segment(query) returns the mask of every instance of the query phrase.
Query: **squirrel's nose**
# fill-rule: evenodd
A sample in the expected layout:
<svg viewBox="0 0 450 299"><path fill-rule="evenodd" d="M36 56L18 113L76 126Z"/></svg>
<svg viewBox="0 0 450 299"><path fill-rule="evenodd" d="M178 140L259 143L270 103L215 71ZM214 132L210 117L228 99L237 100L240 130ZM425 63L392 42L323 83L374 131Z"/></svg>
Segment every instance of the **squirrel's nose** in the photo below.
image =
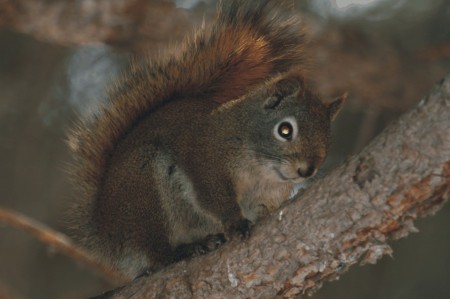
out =
<svg viewBox="0 0 450 299"><path fill-rule="evenodd" d="M298 169L297 171L300 177L308 178L314 174L316 170L315 166L308 163L302 163L302 164Z"/></svg>

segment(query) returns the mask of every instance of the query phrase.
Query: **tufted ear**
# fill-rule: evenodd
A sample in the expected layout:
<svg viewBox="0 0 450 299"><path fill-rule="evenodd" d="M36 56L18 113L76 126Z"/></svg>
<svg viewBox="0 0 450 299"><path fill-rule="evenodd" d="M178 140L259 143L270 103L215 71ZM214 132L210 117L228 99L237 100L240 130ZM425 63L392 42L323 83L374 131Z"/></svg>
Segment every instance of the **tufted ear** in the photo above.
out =
<svg viewBox="0 0 450 299"><path fill-rule="evenodd" d="M273 94L269 97L268 97L264 103L264 109L275 109L278 105L284 98L291 97L296 97L301 89L301 83L298 78L291 77L287 77L289 78L284 78L275 83L274 90Z"/></svg>
<svg viewBox="0 0 450 299"><path fill-rule="evenodd" d="M342 108L343 105L347 97L348 93L347 92L345 93L327 105L328 113L331 121L332 120L333 121L336 117Z"/></svg>

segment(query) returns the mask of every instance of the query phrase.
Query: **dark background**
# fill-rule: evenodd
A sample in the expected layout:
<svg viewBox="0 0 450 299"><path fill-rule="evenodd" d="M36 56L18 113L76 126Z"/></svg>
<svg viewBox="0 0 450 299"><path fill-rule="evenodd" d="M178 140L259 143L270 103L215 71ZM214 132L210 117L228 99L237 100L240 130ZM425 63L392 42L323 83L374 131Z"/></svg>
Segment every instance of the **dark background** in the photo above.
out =
<svg viewBox="0 0 450 299"><path fill-rule="evenodd" d="M66 132L78 115L90 114L105 96L105 87L119 75L131 57L155 52L155 47L178 40L203 19L210 20L214 14L216 1L175 1L179 8L169 5L159 12L163 16L164 24L158 22L129 39L112 37L105 43L64 42L57 38L51 40L27 30L13 22L15 16L2 23L2 1L0 10L0 206L20 212L65 233L64 219L68 204L71 200L72 189L63 170L70 160L70 154L64 142ZM314 62L310 73L325 100L330 100L348 90L349 96L345 109L335 124L333 149L324 172L339 164L351 155L357 153L388 124L423 98L437 81L450 71L450 0L424 1L420 0L396 1L381 0L351 1L312 0L293 2L296 10L302 14L312 40L310 47ZM354 267L337 282L328 283L311 298L373 298L450 298L450 204L434 216L416 223L420 233L392 243L394 258L385 257L375 266ZM99 278L70 259L57 253L25 232L0 224L0 298L82 298L97 294L110 287ZM175 34L161 34L160 28L167 30ZM186 25L182 31L176 25L181 22ZM43 1L49 6L53 1Z"/></svg>

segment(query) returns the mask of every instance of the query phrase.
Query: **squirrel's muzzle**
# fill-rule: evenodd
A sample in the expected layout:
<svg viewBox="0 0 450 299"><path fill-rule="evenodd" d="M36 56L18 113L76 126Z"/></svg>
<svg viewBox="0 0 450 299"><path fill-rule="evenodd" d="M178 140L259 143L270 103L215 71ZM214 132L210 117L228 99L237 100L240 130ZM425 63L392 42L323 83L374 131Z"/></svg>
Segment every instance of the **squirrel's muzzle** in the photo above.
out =
<svg viewBox="0 0 450 299"><path fill-rule="evenodd" d="M300 177L307 178L312 176L316 173L317 169L314 165L307 162L302 162L297 170L297 172Z"/></svg>

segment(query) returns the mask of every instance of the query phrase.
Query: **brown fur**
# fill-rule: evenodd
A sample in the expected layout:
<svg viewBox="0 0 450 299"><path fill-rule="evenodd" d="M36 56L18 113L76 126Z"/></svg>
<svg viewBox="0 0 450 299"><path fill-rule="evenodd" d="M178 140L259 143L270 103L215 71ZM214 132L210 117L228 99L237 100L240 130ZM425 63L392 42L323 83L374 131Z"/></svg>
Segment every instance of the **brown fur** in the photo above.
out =
<svg viewBox="0 0 450 299"><path fill-rule="evenodd" d="M261 176L273 180L274 173L267 174L267 166L262 167L258 156L243 149L247 146L259 146L259 140L252 144L246 141L253 137L242 122L254 118L250 112L261 108L261 100L270 99L269 106L279 97L285 106L294 101L310 113L306 117L312 121L305 128L305 142L291 150L287 159L294 161L300 155L316 168L323 161L329 140L329 123L341 106L341 102L327 106L320 103L315 95L308 90L301 75L304 62L304 36L298 20L279 7L282 1L222 1L218 18L212 26L201 28L194 36L183 43L179 54L172 54L132 67L128 74L111 90L109 101L93 119L83 120L69 135L69 144L76 157L72 172L81 192L74 209L74 226L81 241L118 268L123 269L132 275L146 267L155 269L191 252L183 245L236 229L246 230L245 219L255 220L266 212L275 209L288 194L292 184L285 185L273 184L273 195L265 195L263 183L254 178ZM294 84L279 83L292 76ZM291 169L285 164L282 169L290 174ZM296 163L295 174L302 163ZM255 129L259 130L258 122L254 122ZM175 250L180 245L184 251Z"/></svg>
<svg viewBox="0 0 450 299"><path fill-rule="evenodd" d="M84 212L85 204L90 205L95 198L109 156L117 141L129 131L136 121L163 103L181 97L210 96L213 100L224 101L242 96L253 86L262 82L269 76L295 68L301 68L304 61L304 35L298 19L281 15L279 7L283 1L266 1L224 1L217 22L211 27L200 28L193 39L187 39L181 46L181 54L161 57L157 60L148 62L143 65L133 65L131 71L121 81L117 82L110 92L109 104L103 106L98 114L92 118L82 120L70 133L68 143L76 158L72 168L73 176L82 193L82 208L80 212Z"/></svg>

